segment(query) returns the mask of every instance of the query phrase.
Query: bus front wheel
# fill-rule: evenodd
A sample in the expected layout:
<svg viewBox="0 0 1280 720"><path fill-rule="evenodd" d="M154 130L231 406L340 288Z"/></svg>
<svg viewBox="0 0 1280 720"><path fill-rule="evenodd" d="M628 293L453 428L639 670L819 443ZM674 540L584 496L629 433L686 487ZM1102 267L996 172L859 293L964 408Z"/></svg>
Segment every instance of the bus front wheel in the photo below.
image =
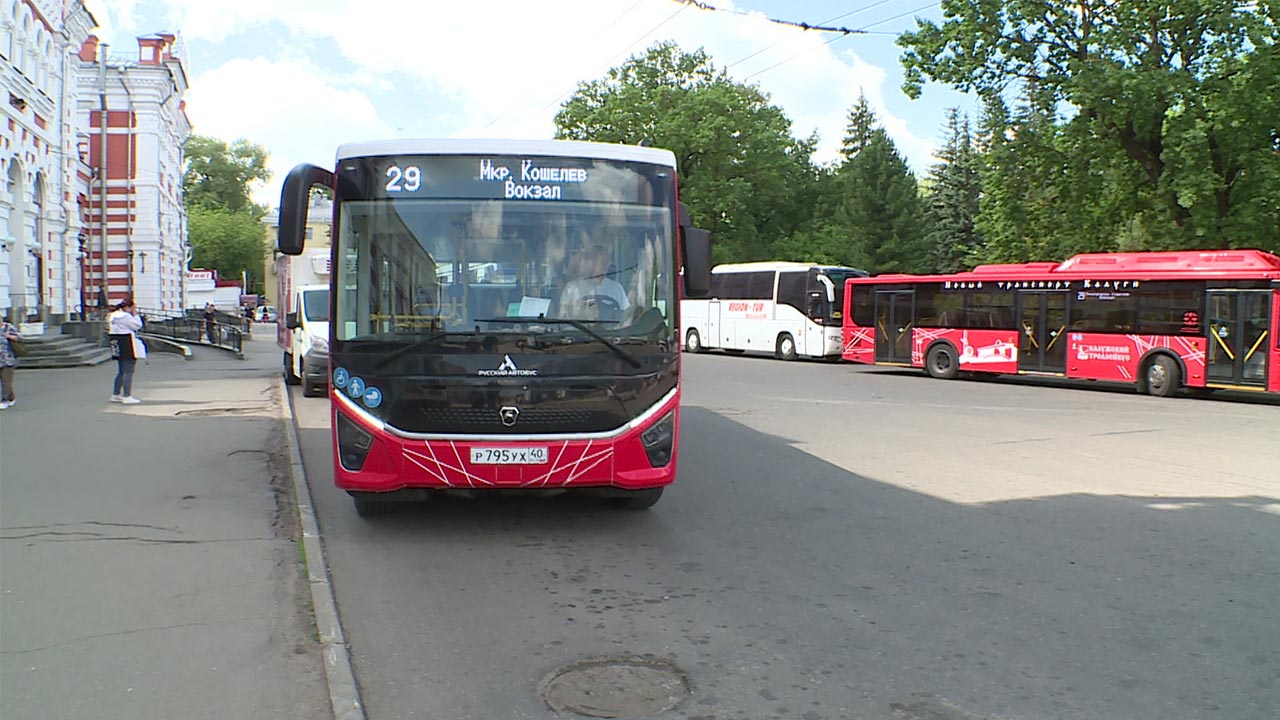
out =
<svg viewBox="0 0 1280 720"><path fill-rule="evenodd" d="M1148 363L1145 375L1146 390L1148 394L1158 397L1168 397L1174 393L1181 383L1181 372L1177 363L1171 358L1165 355L1158 355Z"/></svg>
<svg viewBox="0 0 1280 720"><path fill-rule="evenodd" d="M794 360L797 356L796 348L794 338L788 333L783 333L778 337L776 351L777 356L784 360Z"/></svg>
<svg viewBox="0 0 1280 720"><path fill-rule="evenodd" d="M664 487L657 487L638 490L624 491L624 496L620 498L619 502L623 508L633 510L642 510L650 508L657 503L662 496Z"/></svg>
<svg viewBox="0 0 1280 720"><path fill-rule="evenodd" d="M357 515L363 518L370 518L385 514L390 511L393 501L378 497L377 493L352 493L353 502Z"/></svg>
<svg viewBox="0 0 1280 720"><path fill-rule="evenodd" d="M930 349L927 356L926 369L930 376L939 379L954 379L958 374L959 370L958 361L955 351L951 346L944 344L939 344Z"/></svg>
<svg viewBox="0 0 1280 720"><path fill-rule="evenodd" d="M686 336L685 347L686 351L693 353L701 352L702 347L700 341L700 335L696 329L690 329Z"/></svg>

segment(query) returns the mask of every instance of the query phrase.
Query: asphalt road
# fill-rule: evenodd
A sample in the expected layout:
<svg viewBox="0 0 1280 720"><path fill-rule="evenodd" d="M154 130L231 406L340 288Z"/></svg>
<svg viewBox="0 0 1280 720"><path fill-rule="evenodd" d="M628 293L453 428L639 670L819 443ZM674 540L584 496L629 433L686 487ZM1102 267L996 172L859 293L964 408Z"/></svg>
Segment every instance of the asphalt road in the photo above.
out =
<svg viewBox="0 0 1280 720"><path fill-rule="evenodd" d="M563 663L603 656L648 655L671 660L689 676L691 695L661 718L929 719L1014 718L1274 718L1280 705L1280 563L1280 408L1273 403L1147 398L1128 390L1070 389L1012 382L932 381L919 374L834 364L687 354L679 478L655 509L623 513L585 499L439 500L366 522L332 486L325 401L295 397L303 451L340 609L369 718L557 718L538 695L539 682Z"/></svg>

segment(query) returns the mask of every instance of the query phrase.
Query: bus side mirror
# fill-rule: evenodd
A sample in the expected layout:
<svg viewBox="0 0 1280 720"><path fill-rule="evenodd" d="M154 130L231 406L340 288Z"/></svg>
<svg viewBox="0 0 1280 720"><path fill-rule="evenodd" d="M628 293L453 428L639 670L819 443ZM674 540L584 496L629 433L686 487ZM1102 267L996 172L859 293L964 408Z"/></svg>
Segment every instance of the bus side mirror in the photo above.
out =
<svg viewBox="0 0 1280 720"><path fill-rule="evenodd" d="M703 297L710 293L712 256L710 231L693 228L690 214L687 206L682 202L677 204L677 225L682 255L682 269L685 297Z"/></svg>
<svg viewBox="0 0 1280 720"><path fill-rule="evenodd" d="M329 171L310 164L300 164L290 171L282 187L279 214L277 248L284 255L300 255L304 248L305 236L311 188L318 185L332 188L334 183L334 175Z"/></svg>
<svg viewBox="0 0 1280 720"><path fill-rule="evenodd" d="M301 328L301 324L298 312L291 312L286 314L285 324L286 328L292 330Z"/></svg>
<svg viewBox="0 0 1280 720"><path fill-rule="evenodd" d="M684 229L683 236L684 286L686 297L704 297L710 292L711 280L712 252L710 231L689 227Z"/></svg>

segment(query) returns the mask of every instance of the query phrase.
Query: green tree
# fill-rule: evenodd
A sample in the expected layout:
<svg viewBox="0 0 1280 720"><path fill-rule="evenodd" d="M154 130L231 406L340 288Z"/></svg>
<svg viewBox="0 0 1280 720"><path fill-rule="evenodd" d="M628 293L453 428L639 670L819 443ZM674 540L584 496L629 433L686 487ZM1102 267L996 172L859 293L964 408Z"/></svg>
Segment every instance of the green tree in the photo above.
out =
<svg viewBox="0 0 1280 720"><path fill-rule="evenodd" d="M921 21L917 31L901 35L906 92L916 97L927 78L988 96L1000 95L1015 83L1024 83L1067 112L1061 130L1047 146L1064 155L1064 171L1103 180L1093 188L1105 191L1103 213L1094 216L1089 242L1100 248L1120 242L1169 247L1278 246L1280 219L1280 175L1275 154L1278 122L1274 103L1280 92L1278 5L1248 0L1132 0L1124 3L1095 0L1020 0L1002 3L942 0L943 24ZM1056 208L1061 217L1090 209L1081 204ZM1058 200L1080 202L1082 188L1076 187Z"/></svg>
<svg viewBox="0 0 1280 720"><path fill-rule="evenodd" d="M247 277L250 288L260 288L263 280L263 265L267 248L265 232L261 222L251 211L208 207L199 205L188 208L188 238L193 249L192 266L216 270L221 278L240 279L243 272Z"/></svg>
<svg viewBox="0 0 1280 720"><path fill-rule="evenodd" d="M193 248L192 266L216 269L221 277L233 279L247 276L250 288L261 287L266 249L265 228L261 221L265 209L252 202L251 196L254 184L268 179L267 150L242 138L228 146L226 141L194 134L185 144L184 201L188 216L188 243Z"/></svg>
<svg viewBox="0 0 1280 720"><path fill-rule="evenodd" d="M981 144L985 150L980 171L983 191L975 227L985 240L977 260L989 262L1013 262L1029 260L1050 260L1061 257L1063 247L1071 245L1063 237L1071 223L1064 223L1061 213L1063 207L1062 188L1070 183L1063 180L1062 159L1057 151L1057 128L1055 112L1042 94L1038 96L1032 91L1020 107L1012 111L997 97L988 98L980 123Z"/></svg>
<svg viewBox="0 0 1280 720"><path fill-rule="evenodd" d="M880 127L877 116L870 106L864 93L860 93L859 98L851 108L847 117L845 134L840 152L844 161L848 161L869 144L875 133Z"/></svg>
<svg viewBox="0 0 1280 720"><path fill-rule="evenodd" d="M800 141L791 136L791 122L760 88L735 82L701 50L686 53L673 43L663 42L609 70L604 78L582 83L556 114L556 138L635 144L646 141L674 152L680 174L681 196L696 223L712 231L717 262L771 258L777 240L788 237L808 222L805 206L813 201L816 178L810 160L817 138Z"/></svg>
<svg viewBox="0 0 1280 720"><path fill-rule="evenodd" d="M976 228L981 192L979 165L968 118L961 118L957 108L947 110L947 135L939 155L939 162L932 166L929 173L929 192L924 201L925 209L926 244L931 248L933 269L939 272L952 273L962 270L977 258L982 245L981 237Z"/></svg>
<svg viewBox="0 0 1280 720"><path fill-rule="evenodd" d="M836 212L836 220L848 239L848 263L874 274L890 272L924 272L930 268L928 247L923 236L922 211L916 179L884 130L876 130L864 148L838 170L839 183L843 190L843 200Z"/></svg>
<svg viewBox="0 0 1280 720"><path fill-rule="evenodd" d="M184 173L184 194L187 207L197 205L234 210L249 209L255 207L251 199L252 184L270 179L270 173L267 167L268 153L263 147L243 139L236 140L229 146L224 140L193 134L184 145L186 167Z"/></svg>

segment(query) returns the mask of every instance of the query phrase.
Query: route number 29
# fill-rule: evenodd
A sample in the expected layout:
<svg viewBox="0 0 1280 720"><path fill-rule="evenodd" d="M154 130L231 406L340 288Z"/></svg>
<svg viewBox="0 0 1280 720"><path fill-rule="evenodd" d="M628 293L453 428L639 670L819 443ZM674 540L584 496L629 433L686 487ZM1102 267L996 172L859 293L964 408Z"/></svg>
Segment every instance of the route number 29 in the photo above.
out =
<svg viewBox="0 0 1280 720"><path fill-rule="evenodd" d="M410 192L415 192L420 189L422 180L420 167L414 166L408 166L404 168L397 166L391 166L386 170L387 182L385 188L386 192L392 193L405 191Z"/></svg>

